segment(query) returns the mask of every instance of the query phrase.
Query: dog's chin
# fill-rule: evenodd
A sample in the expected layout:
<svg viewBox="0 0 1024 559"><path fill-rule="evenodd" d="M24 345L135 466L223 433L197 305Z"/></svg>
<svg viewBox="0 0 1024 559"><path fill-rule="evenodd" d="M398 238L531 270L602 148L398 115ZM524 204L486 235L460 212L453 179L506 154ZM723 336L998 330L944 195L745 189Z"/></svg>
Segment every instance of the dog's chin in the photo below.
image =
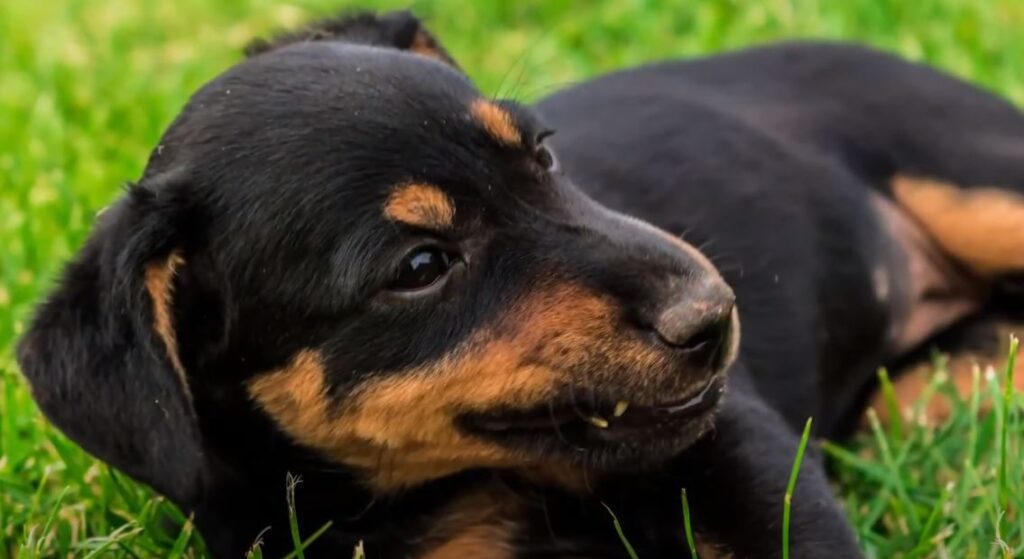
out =
<svg viewBox="0 0 1024 559"><path fill-rule="evenodd" d="M526 410L506 410L466 415L460 418L460 423L467 431L542 462L550 460L564 461L592 470L615 472L635 472L656 468L688 448L712 428L715 409L724 392L724 379L717 377L684 398L644 406L616 401L592 400L588 403L574 402L565 404L553 402Z"/></svg>

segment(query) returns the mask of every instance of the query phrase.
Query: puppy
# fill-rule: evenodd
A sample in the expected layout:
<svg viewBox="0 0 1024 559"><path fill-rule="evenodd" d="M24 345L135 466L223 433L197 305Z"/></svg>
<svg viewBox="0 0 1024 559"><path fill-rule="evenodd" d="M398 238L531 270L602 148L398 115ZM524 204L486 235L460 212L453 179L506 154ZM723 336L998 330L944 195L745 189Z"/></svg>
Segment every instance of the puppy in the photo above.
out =
<svg viewBox="0 0 1024 559"><path fill-rule="evenodd" d="M703 557L778 557L783 496L804 420L813 415L819 436L837 437L852 428L871 394L875 367L898 360L960 320L983 313L992 293L1024 266L1024 115L998 99L933 71L855 46L785 44L688 62L668 62L615 74L563 91L531 107L483 96L412 14L354 15L253 45L249 57L199 90L164 135L137 184L104 214L23 337L17 356L43 413L83 448L167 496L190 513L216 557L238 557L261 536L269 557L291 550L284 482L289 473L302 478L295 495L303 538L330 523L305 556L346 557L359 542L375 558L623 557L604 504L621 517L631 543L643 557L685 556L679 490L688 490ZM792 554L797 557L859 557L860 551L814 455L804 462L793 501Z"/></svg>

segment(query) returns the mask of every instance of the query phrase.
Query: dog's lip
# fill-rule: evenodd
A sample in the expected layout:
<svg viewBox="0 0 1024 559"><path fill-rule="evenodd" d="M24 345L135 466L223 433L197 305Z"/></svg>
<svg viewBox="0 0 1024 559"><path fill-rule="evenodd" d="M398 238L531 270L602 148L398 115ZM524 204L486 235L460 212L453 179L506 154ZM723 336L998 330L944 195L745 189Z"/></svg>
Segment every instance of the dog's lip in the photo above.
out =
<svg viewBox="0 0 1024 559"><path fill-rule="evenodd" d="M572 404L548 405L526 410L476 414L466 418L468 425L474 429L497 434L521 433L548 430L554 431L568 424L585 423L589 429L610 434L616 432L635 431L666 423L675 424L702 415L715 407L724 392L725 382L721 376L715 376L693 393L679 399L646 405L635 404L623 399L595 405ZM625 410L619 409L625 402Z"/></svg>
<svg viewBox="0 0 1024 559"><path fill-rule="evenodd" d="M666 413L670 415L697 413L704 411L709 407L716 404L724 391L725 383L721 377L713 377L694 395L676 401L652 406L655 411L661 413Z"/></svg>

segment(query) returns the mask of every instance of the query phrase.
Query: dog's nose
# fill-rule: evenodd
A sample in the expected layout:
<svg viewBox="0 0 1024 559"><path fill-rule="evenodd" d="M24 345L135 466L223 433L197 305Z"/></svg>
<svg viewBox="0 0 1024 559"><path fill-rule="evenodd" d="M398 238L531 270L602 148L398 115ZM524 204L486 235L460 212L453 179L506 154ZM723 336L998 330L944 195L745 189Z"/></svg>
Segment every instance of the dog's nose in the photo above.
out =
<svg viewBox="0 0 1024 559"><path fill-rule="evenodd" d="M690 286L680 300L662 311L655 322L654 328L663 343L681 352L696 363L706 366L716 366L728 347L732 326L732 315L735 304L735 294L721 279L709 278L694 286Z"/></svg>

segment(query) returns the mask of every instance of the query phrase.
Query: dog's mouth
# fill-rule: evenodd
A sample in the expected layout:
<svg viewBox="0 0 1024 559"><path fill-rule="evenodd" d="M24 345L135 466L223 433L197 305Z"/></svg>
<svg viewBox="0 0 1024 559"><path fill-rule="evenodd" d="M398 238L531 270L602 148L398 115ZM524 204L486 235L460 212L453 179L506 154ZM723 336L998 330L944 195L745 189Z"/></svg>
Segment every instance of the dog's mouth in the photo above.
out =
<svg viewBox="0 0 1024 559"><path fill-rule="evenodd" d="M714 377L696 391L682 398L644 405L633 403L628 400L591 396L587 398L570 398L569 402L550 402L530 409L480 413L463 416L460 421L464 427L476 434L517 449L542 455L567 454L572 460L592 467L614 469L637 467L666 459L690 445L710 428L712 415L725 390L725 379L721 375Z"/></svg>

